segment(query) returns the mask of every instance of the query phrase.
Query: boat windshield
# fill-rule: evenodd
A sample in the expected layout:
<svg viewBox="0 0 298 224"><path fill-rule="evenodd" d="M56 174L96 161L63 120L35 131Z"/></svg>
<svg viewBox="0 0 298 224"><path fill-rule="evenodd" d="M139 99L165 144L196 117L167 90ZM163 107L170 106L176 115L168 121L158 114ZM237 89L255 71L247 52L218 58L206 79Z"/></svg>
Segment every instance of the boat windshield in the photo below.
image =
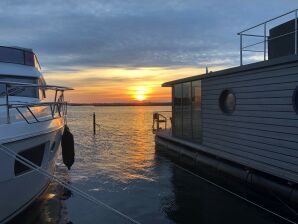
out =
<svg viewBox="0 0 298 224"><path fill-rule="evenodd" d="M6 47L0 46L0 62L10 63L26 65L35 67L36 68L39 70L41 69L38 61L36 55L32 52L28 50L24 50L16 48Z"/></svg>
<svg viewBox="0 0 298 224"><path fill-rule="evenodd" d="M29 97L34 98L38 98L38 92L36 88L35 87L11 86L8 91L9 95L10 96ZM24 83L33 84L37 84L38 82L39 81L35 78L21 77L0 76L0 82L17 82ZM0 97L4 97L6 95L5 84L2 84L0 83Z"/></svg>

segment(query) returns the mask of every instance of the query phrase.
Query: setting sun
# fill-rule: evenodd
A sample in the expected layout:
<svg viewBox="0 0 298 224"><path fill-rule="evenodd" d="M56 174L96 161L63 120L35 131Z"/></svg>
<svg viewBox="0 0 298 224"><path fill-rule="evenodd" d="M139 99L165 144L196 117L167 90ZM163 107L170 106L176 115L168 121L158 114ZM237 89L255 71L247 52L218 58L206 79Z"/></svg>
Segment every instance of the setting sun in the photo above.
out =
<svg viewBox="0 0 298 224"><path fill-rule="evenodd" d="M145 98L145 96L143 95L136 95L135 98L139 101L143 101Z"/></svg>
<svg viewBox="0 0 298 224"><path fill-rule="evenodd" d="M132 98L138 101L143 101L148 98L148 95L151 91L149 87L141 86L136 86L138 87L133 87L129 88L129 96L130 94Z"/></svg>

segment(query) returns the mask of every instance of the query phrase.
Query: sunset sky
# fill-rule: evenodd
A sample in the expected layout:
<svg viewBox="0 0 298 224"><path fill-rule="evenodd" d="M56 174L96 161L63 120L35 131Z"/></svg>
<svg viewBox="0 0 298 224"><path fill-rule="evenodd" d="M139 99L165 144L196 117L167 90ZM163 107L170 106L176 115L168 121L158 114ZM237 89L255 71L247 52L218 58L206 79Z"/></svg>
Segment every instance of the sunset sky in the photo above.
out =
<svg viewBox="0 0 298 224"><path fill-rule="evenodd" d="M27 1L7 0L0 3L1 46L18 46L31 48L37 53L46 79L49 84L54 84L74 87L75 91L68 94L68 99L72 102L94 103L101 102L166 101L170 101L170 89L159 87L163 82L184 77L204 73L206 65L212 71L239 65L239 37L235 34L243 29L298 7L298 2L294 0L225 0L145 0L73 1L43 1L31 0Z"/></svg>

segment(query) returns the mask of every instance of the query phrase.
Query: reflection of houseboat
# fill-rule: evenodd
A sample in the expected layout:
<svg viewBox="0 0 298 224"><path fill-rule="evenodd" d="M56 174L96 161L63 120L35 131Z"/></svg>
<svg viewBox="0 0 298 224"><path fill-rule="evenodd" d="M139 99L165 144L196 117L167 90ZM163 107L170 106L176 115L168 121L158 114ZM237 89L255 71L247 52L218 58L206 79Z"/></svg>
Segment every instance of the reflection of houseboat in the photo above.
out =
<svg viewBox="0 0 298 224"><path fill-rule="evenodd" d="M240 66L224 70L186 78L164 83L163 87L172 87L172 131L159 129L156 134L156 143L180 155L186 156L196 162L206 164L214 168L217 172L230 174L253 186L275 192L290 201L298 202L298 60L297 9L285 15L294 15L294 20L280 22L280 25L269 28L271 22L285 17L278 17L255 26L240 33ZM261 51L263 61L251 64L243 65L244 54L257 54ZM247 38L258 38L257 43L244 44ZM252 31L262 29L261 34Z"/></svg>
<svg viewBox="0 0 298 224"><path fill-rule="evenodd" d="M48 172L53 173L55 164L55 160L62 136L65 125L66 105L63 94L67 87L47 86L40 71L40 67L35 54L29 49L5 47L0 47L0 149L0 223L10 220L30 204L44 191L51 179L42 175L28 166L24 165L24 159L29 161L42 168ZM53 90L55 97L54 101L49 102L46 97L46 90Z"/></svg>

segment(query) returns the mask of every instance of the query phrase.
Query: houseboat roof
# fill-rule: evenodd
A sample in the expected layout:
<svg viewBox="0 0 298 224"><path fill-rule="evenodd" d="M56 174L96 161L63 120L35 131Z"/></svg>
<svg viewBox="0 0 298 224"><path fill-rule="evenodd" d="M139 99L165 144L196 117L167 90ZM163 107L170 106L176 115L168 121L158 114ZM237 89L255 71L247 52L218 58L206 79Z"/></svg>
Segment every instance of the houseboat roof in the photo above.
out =
<svg viewBox="0 0 298 224"><path fill-rule="evenodd" d="M176 84L192 81L199 80L216 76L226 75L233 74L240 72L247 71L269 67L278 66L285 64L293 63L298 61L298 55L289 55L291 56L286 56L269 60L265 61L258 62L240 66L230 68L218 71L197 75L176 80L171 81L163 83L161 87L170 87Z"/></svg>

